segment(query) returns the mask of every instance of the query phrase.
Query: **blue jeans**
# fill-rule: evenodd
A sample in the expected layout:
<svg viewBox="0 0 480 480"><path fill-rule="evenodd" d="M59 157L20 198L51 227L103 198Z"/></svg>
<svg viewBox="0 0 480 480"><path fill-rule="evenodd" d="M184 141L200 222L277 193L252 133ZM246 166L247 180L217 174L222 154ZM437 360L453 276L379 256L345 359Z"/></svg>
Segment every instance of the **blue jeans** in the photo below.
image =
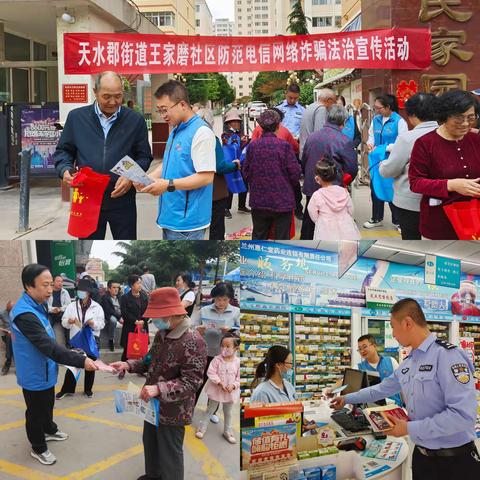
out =
<svg viewBox="0 0 480 480"><path fill-rule="evenodd" d="M204 240L206 231L206 228L198 230L182 232L178 231L175 231L167 229L163 229L163 239L166 240Z"/></svg>

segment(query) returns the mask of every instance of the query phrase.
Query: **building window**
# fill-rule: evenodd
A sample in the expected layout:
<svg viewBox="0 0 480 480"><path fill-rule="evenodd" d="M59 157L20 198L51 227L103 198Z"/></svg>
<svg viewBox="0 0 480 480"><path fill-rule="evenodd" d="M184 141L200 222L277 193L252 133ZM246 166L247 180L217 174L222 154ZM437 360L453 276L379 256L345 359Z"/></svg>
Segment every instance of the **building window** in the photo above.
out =
<svg viewBox="0 0 480 480"><path fill-rule="evenodd" d="M331 4L331 0L312 0L312 5L326 5Z"/></svg>
<svg viewBox="0 0 480 480"><path fill-rule="evenodd" d="M200 11L200 5L198 4L194 7L196 8L196 12L199 13Z"/></svg>
<svg viewBox="0 0 480 480"><path fill-rule="evenodd" d="M341 0L335 0L335 4L338 5L342 4L341 3Z"/></svg>
<svg viewBox="0 0 480 480"><path fill-rule="evenodd" d="M147 18L158 27L165 26L170 26L175 27L175 16L173 12L144 12L145 17Z"/></svg>
<svg viewBox="0 0 480 480"><path fill-rule="evenodd" d="M342 17L340 16L335 16L335 27L340 28L341 26L342 21Z"/></svg>
<svg viewBox="0 0 480 480"><path fill-rule="evenodd" d="M324 16L320 17L312 17L312 26L315 27L331 27L332 25L332 17L328 16Z"/></svg>
<svg viewBox="0 0 480 480"><path fill-rule="evenodd" d="M47 46L36 42L33 42L33 46L34 50L33 54L34 56L33 60L36 61L43 61L47 60Z"/></svg>
<svg viewBox="0 0 480 480"><path fill-rule="evenodd" d="M30 40L5 32L4 36L5 38L5 59L11 61L30 61Z"/></svg>
<svg viewBox="0 0 480 480"><path fill-rule="evenodd" d="M198 19L196 19L196 27L200 27L200 20Z"/></svg>

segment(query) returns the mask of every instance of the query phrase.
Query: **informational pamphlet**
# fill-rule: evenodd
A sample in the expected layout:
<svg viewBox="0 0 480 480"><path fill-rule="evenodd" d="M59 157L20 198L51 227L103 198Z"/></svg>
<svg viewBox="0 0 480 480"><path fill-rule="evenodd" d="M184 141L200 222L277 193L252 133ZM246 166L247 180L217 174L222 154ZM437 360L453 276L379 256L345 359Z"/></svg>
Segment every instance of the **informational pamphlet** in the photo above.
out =
<svg viewBox="0 0 480 480"><path fill-rule="evenodd" d="M128 156L124 156L111 170L111 172L124 177L130 180L135 183L140 183L146 186L154 182L137 163L133 159Z"/></svg>
<svg viewBox="0 0 480 480"><path fill-rule="evenodd" d="M126 391L115 391L115 404L117 413L130 413L139 417L151 424L155 426L159 426L159 402L157 398L151 398L148 403L140 398L140 388L132 383L130 382Z"/></svg>
<svg viewBox="0 0 480 480"><path fill-rule="evenodd" d="M402 447L402 443L393 441L385 440L374 440L369 443L367 449L361 453L362 456L384 460L392 461L396 461L397 458Z"/></svg>
<svg viewBox="0 0 480 480"><path fill-rule="evenodd" d="M392 416L401 420L408 421L408 417L404 409L395 405L387 405L385 406L370 408L363 409L363 413L371 425L374 431L378 431L387 432L393 428L393 424L388 417L388 415Z"/></svg>

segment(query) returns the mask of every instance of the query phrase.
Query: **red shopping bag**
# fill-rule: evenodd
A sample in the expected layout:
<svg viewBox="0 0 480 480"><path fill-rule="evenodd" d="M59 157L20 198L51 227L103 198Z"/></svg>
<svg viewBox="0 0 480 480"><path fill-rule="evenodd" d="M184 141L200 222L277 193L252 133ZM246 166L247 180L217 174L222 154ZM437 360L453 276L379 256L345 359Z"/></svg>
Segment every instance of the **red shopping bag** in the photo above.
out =
<svg viewBox="0 0 480 480"><path fill-rule="evenodd" d="M480 202L477 198L472 200L453 203L442 206L459 239L462 240L480 240Z"/></svg>
<svg viewBox="0 0 480 480"><path fill-rule="evenodd" d="M148 333L142 332L140 327L141 326L137 325L134 332L130 332L128 335L127 350L127 359L139 359L144 357L148 352Z"/></svg>
<svg viewBox="0 0 480 480"><path fill-rule="evenodd" d="M292 218L290 230L290 239L294 239L296 231L295 230L295 216L293 211L292 213ZM269 240L275 240L275 223L273 223L270 229L268 237Z"/></svg>
<svg viewBox="0 0 480 480"><path fill-rule="evenodd" d="M82 167L75 176L72 182L73 189L71 207L69 222L67 231L71 235L78 238L86 238L97 230L99 215L104 193L110 180L110 176L94 172L90 167Z"/></svg>

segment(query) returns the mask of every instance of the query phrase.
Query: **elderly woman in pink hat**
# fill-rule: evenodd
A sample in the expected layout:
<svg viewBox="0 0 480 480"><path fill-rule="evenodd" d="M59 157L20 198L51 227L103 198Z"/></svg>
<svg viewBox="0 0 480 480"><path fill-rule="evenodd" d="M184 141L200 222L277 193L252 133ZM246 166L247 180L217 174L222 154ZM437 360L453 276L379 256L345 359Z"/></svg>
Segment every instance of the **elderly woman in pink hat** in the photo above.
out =
<svg viewBox="0 0 480 480"><path fill-rule="evenodd" d="M151 294L145 316L150 317L158 330L148 354L141 360L120 361L111 364L115 369L132 373L146 373L147 377L140 396L146 401L156 396L159 401L159 427L144 421L143 437L146 474L137 480L184 479L183 456L183 444L185 432L185 426L191 424L194 410L196 391L202 384L207 357L206 344L200 333L191 328L187 313L181 302L178 292L175 288L166 287L154 290Z"/></svg>

